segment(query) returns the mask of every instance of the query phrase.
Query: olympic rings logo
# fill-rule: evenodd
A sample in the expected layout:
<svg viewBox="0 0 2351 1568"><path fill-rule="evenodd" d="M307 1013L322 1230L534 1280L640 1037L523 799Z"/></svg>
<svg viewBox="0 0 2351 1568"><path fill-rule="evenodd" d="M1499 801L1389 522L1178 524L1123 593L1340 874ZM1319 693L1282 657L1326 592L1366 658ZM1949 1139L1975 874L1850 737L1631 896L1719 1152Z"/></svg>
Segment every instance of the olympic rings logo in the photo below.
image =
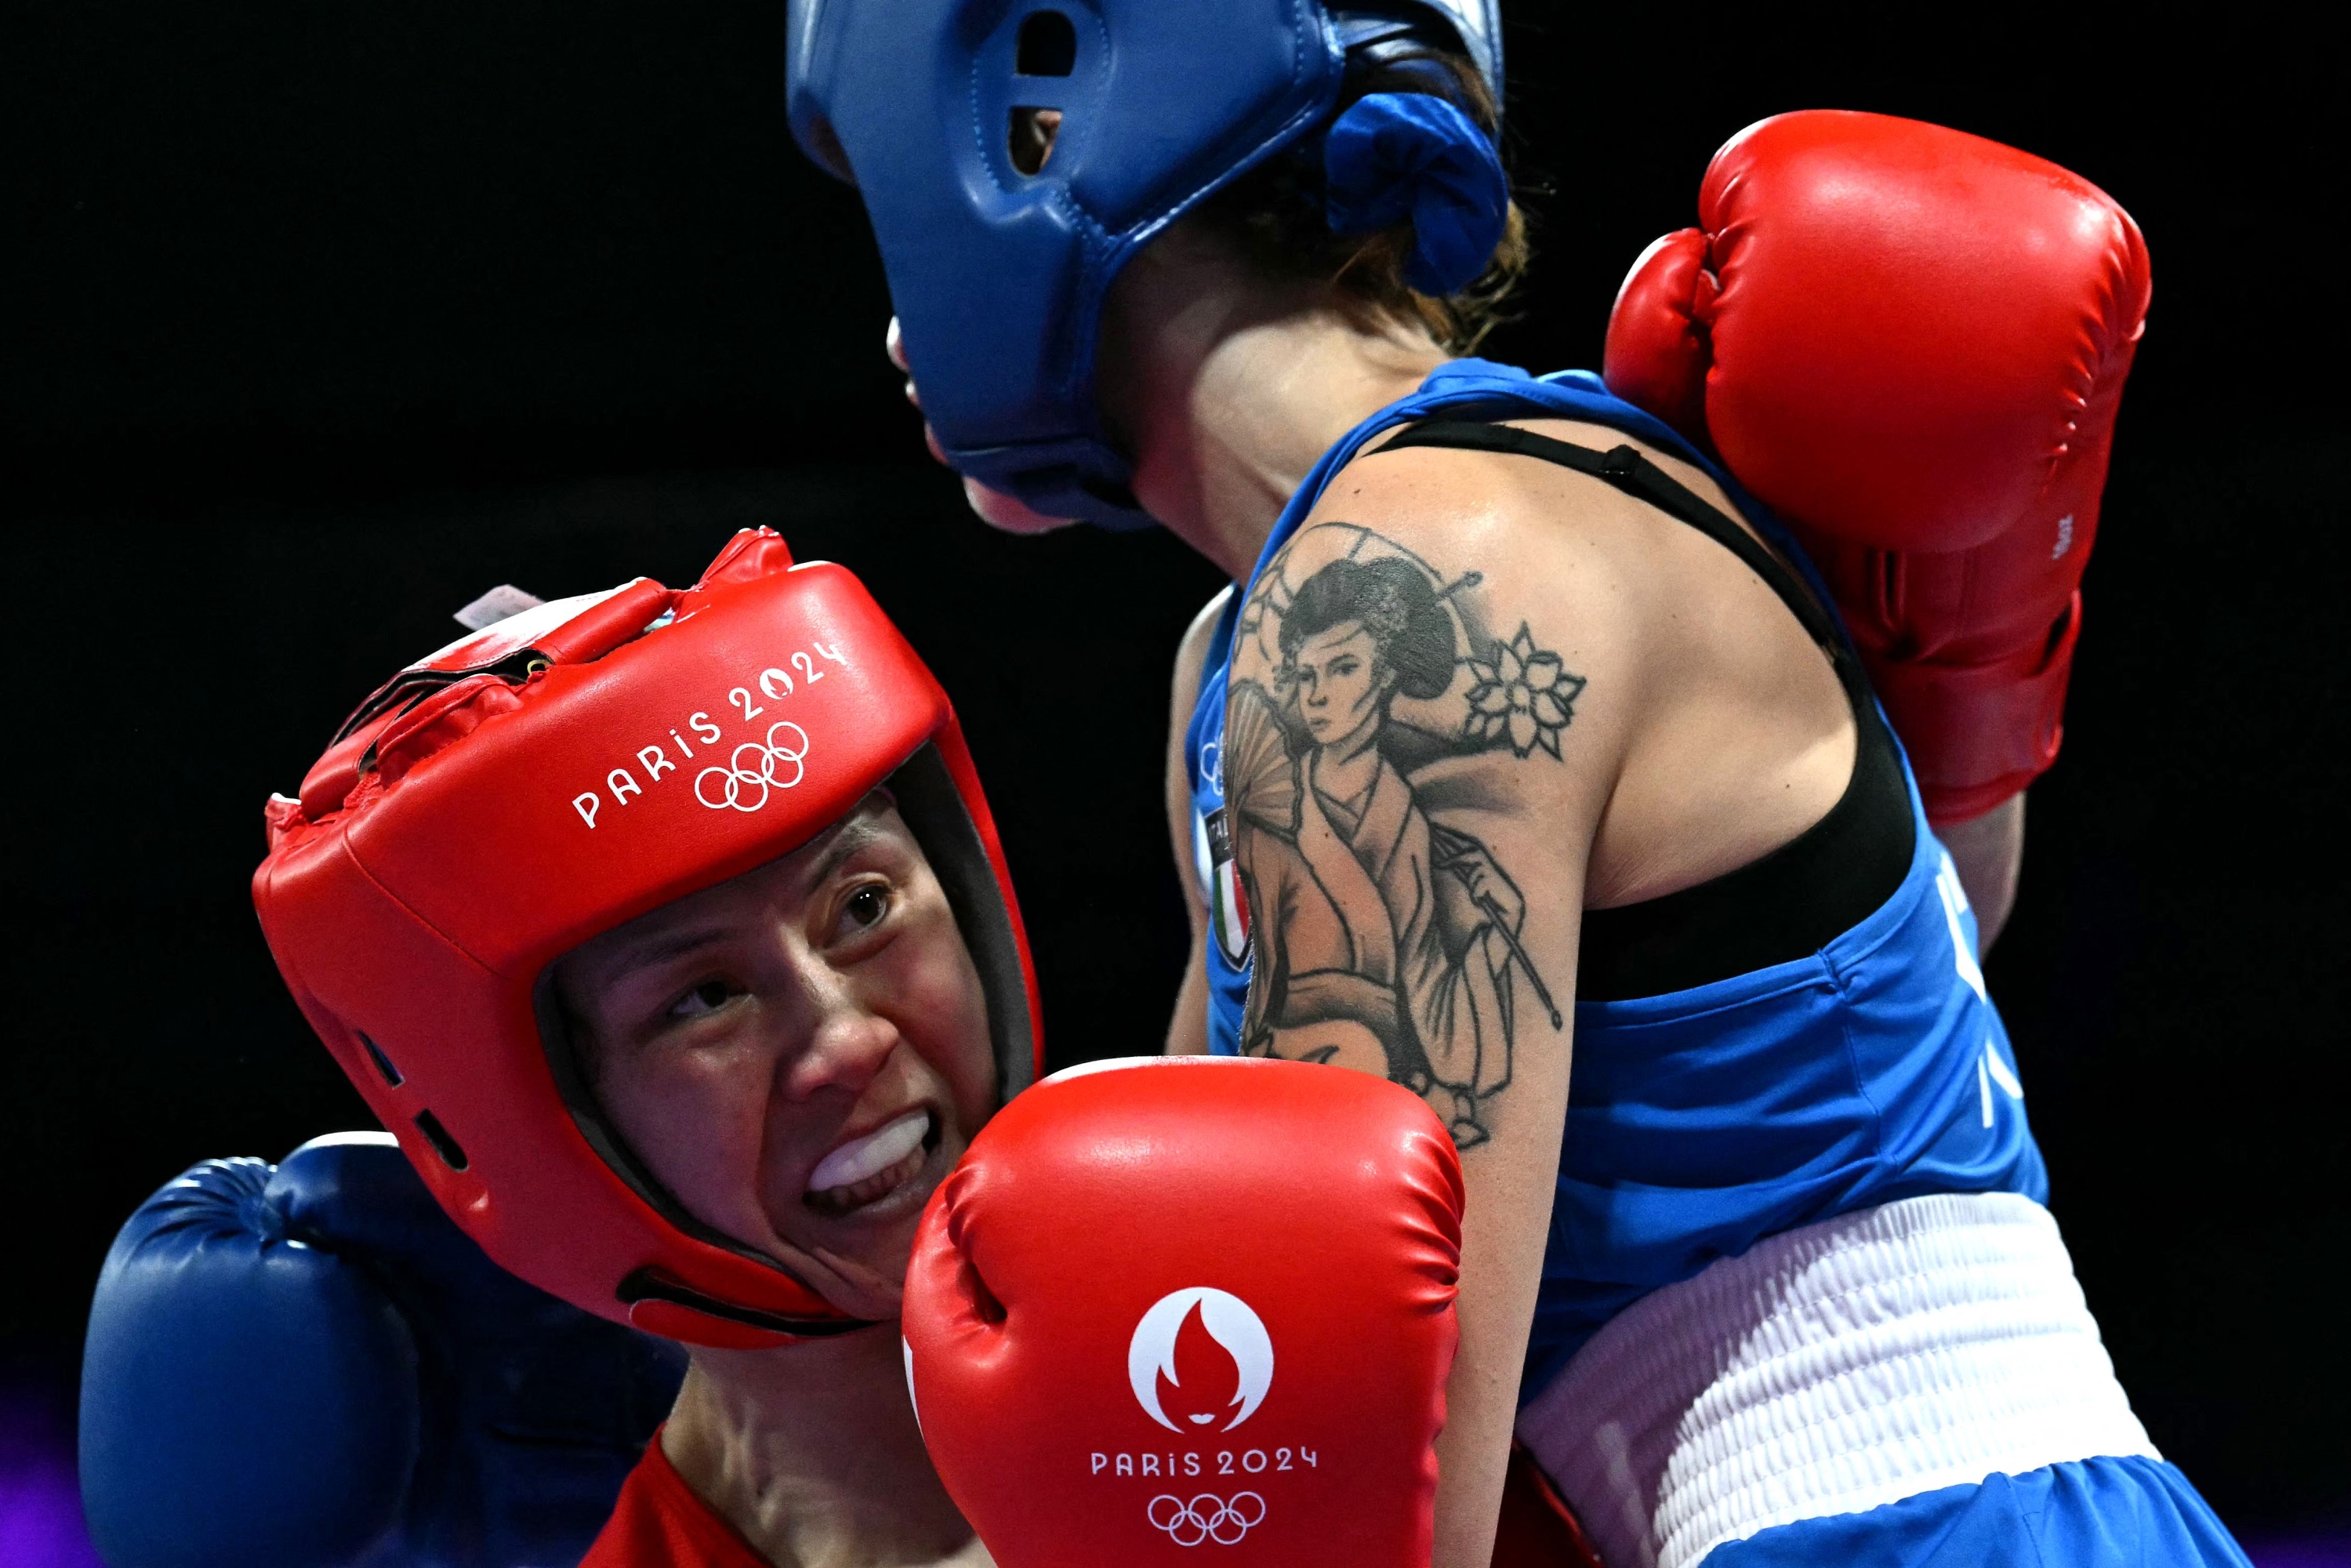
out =
<svg viewBox="0 0 2351 1568"><path fill-rule="evenodd" d="M804 777L804 762L811 746L808 735L796 724L785 719L768 727L765 742L748 741L736 747L726 767L710 766L695 776L695 793L702 804L713 810L731 808L747 813L758 811L767 804L772 790L793 789ZM798 737L798 748L778 743L778 731L789 729ZM790 777L778 778L779 767L789 763ZM714 779L717 779L718 799L708 792ZM753 754L747 766L745 752ZM756 800L748 794L756 787Z"/></svg>
<svg viewBox="0 0 2351 1568"><path fill-rule="evenodd" d="M1237 1544L1267 1516L1267 1504L1261 1496L1254 1491L1241 1491L1228 1502L1207 1492L1187 1500L1165 1493L1151 1500L1146 1516L1154 1526L1168 1533L1176 1545L1189 1548L1211 1541L1223 1545Z"/></svg>

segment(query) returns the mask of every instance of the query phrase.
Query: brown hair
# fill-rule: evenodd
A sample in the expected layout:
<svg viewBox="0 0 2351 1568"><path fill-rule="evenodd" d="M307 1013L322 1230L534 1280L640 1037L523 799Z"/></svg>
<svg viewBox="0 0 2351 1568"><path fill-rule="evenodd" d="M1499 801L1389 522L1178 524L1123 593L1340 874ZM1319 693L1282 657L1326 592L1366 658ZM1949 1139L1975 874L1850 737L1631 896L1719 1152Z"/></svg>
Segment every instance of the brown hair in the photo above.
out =
<svg viewBox="0 0 2351 1568"><path fill-rule="evenodd" d="M1409 218L1368 234L1335 235L1325 219L1321 137L1314 136L1248 172L1203 203L1193 217L1202 229L1231 245L1259 272L1285 281L1328 282L1345 303L1370 314L1418 324L1447 352L1468 353L1494 328L1509 319L1504 307L1532 257L1526 216L1513 200L1502 236L1480 276L1447 297L1422 294L1405 280L1416 241ZM1427 91L1440 71L1453 90L1441 92L1491 137L1499 137L1499 110L1484 80L1468 58L1456 52L1417 43L1351 68L1332 117L1371 93Z"/></svg>

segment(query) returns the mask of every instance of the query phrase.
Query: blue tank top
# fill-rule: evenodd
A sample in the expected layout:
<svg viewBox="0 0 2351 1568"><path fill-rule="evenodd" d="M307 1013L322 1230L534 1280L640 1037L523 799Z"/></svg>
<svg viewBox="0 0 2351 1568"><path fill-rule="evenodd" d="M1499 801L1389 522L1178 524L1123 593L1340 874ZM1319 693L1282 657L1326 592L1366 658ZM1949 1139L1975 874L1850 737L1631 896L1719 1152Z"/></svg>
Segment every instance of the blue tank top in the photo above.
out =
<svg viewBox="0 0 2351 1568"><path fill-rule="evenodd" d="M1573 1065L1560 1171L1520 1394L1533 1398L1604 1322L1646 1292L1682 1280L1782 1230L1921 1194L2011 1191L2045 1202L2046 1173L2026 1121L2012 1051L1975 958L1976 925L1949 857L1929 829L1905 758L1917 842L1907 875L1891 899L1810 956L1665 996L1574 1004ZM1290 538L1332 477L1379 432L1433 415L1570 419L1610 426L1703 468L1828 602L1825 588L1778 522L1687 441L1581 371L1538 379L1513 368L1467 359L1438 368L1415 394L1367 419L1322 457L1281 514L1256 571ZM1236 1053L1249 987L1247 947L1228 842L1223 842L1221 747L1231 642L1244 584L1217 625L1186 742L1197 872L1211 909L1209 1046L1217 1053Z"/></svg>

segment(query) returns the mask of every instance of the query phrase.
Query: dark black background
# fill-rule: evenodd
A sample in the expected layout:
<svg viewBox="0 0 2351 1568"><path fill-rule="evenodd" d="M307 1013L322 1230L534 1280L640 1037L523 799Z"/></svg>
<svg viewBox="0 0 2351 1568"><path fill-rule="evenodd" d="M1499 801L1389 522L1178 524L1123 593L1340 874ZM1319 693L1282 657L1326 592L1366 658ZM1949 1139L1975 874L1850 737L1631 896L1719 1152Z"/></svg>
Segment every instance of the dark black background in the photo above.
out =
<svg viewBox="0 0 2351 1568"><path fill-rule="evenodd" d="M15 0L0 35L0 390L14 695L6 760L8 1027L0 1052L0 1149L15 1194L0 1293L0 1372L66 1388L90 1286L113 1228L148 1192L199 1156L267 1154L367 1117L280 991L245 899L266 791L290 788L350 702L393 666L455 634L448 612L494 582L570 594L643 572L684 581L736 527L762 522L862 573L955 692L994 797L1036 942L1056 1060L1155 1047L1185 945L1157 800L1169 650L1214 574L1164 536L997 537L963 514L953 481L928 465L880 348L887 299L855 197L798 160L783 127L779 1L158 4ZM2011 1026L2079 1273L2146 1424L2233 1522L2258 1531L2329 1516L2351 1500L2338 1262L2346 1244L2344 776L2332 733L2344 716L2339 268L2320 152L2340 76L2300 27L2242 5L2156 26L2145 10L1599 11L1520 0L1512 20L1510 141L1541 225L1528 314L1490 351L1543 368L1594 361L1613 288L1646 239L1690 221L1698 177L1719 141L1765 112L1835 105L1929 118L2026 147L2098 180L2142 222L2156 264L2153 319L2125 409L2061 765L2034 791L2022 901L1989 972Z"/></svg>

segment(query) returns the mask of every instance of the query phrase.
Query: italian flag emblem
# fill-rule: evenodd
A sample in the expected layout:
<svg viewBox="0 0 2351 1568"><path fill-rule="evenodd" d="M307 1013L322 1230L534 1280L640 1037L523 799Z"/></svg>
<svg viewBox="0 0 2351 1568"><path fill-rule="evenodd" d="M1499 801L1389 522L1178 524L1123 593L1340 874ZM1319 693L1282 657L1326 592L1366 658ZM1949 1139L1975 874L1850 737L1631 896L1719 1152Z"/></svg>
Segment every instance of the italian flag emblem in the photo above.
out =
<svg viewBox="0 0 2351 1568"><path fill-rule="evenodd" d="M1209 889L1209 918L1217 946L1228 965L1238 970L1247 965L1250 948L1248 904L1236 867L1228 808L1220 807L1206 814L1204 821L1210 868Z"/></svg>

